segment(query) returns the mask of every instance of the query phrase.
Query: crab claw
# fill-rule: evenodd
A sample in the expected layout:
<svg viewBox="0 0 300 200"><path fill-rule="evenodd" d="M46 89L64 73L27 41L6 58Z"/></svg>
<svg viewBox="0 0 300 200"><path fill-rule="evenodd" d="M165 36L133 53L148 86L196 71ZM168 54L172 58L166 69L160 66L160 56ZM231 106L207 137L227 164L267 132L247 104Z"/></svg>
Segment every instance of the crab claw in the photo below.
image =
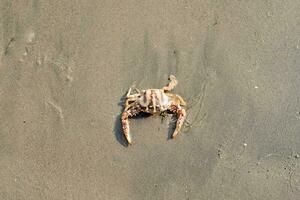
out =
<svg viewBox="0 0 300 200"><path fill-rule="evenodd" d="M132 143L132 140L129 129L129 117L132 117L136 115L140 112L139 108L134 106L129 107L125 107L125 109L122 114L121 118L122 124L123 132L129 145L133 144Z"/></svg>
<svg viewBox="0 0 300 200"><path fill-rule="evenodd" d="M175 76L174 75L170 75L169 78L170 81L168 85L162 88L163 90L168 92L174 89L175 87L178 83L178 82Z"/></svg>
<svg viewBox="0 0 300 200"><path fill-rule="evenodd" d="M132 139L130 135L129 128L129 119L128 119L131 115L128 109L127 111L125 111L122 113L122 117L121 117L123 132L128 143L129 144L131 145L132 143Z"/></svg>
<svg viewBox="0 0 300 200"><path fill-rule="evenodd" d="M173 133L172 138L175 138L178 134L180 132L180 128L181 129L186 117L186 113L185 109L180 107L181 106L173 106L176 108L173 108L173 111L177 113L178 119L177 119L175 131Z"/></svg>

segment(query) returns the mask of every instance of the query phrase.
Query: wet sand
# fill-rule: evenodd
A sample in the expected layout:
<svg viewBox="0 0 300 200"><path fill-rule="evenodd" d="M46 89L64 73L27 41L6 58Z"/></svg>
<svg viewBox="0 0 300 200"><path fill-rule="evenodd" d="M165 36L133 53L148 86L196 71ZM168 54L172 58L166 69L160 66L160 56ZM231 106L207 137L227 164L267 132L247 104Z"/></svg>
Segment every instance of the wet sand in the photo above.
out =
<svg viewBox="0 0 300 200"><path fill-rule="evenodd" d="M298 199L300 195L300 67L300 2L292 0L282 1L237 0L229 1L144 1L76 1L72 0L60 1L20 1L2 0L0 4L0 119L0 199L152 199L273 199ZM188 103L188 119L191 126L186 126L176 140L169 140L168 136L172 130L172 117L143 117L131 120L130 125L134 146L127 147L120 127L121 101L128 88L134 83L140 88L160 88L166 84L169 74L174 74L180 82L174 91L184 97Z"/></svg>

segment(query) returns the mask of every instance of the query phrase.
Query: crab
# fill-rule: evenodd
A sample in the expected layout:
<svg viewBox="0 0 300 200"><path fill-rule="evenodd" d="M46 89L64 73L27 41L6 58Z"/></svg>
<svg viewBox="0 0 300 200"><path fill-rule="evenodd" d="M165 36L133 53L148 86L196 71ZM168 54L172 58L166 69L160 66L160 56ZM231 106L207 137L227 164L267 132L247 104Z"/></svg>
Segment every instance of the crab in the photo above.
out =
<svg viewBox="0 0 300 200"><path fill-rule="evenodd" d="M134 87L130 87L126 95L125 108L121 116L123 132L128 143L130 146L132 143L132 138L130 134L129 127L129 118L137 115L140 113L148 113L153 115L160 114L165 112L169 112L177 115L176 127L171 137L174 138L177 136L181 129L186 117L186 112L185 108L186 104L182 97L177 94L171 93L171 92L178 83L177 79L174 75L170 75L169 78L170 81L168 85L163 87L160 89L151 89L141 90L141 91ZM131 95L132 89L135 89L136 93Z"/></svg>

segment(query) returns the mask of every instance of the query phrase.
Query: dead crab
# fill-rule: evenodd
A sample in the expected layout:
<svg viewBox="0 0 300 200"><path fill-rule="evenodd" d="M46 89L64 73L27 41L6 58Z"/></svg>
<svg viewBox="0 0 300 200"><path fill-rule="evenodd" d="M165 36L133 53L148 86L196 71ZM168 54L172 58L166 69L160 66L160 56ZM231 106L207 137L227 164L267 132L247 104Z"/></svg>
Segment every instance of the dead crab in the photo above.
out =
<svg viewBox="0 0 300 200"><path fill-rule="evenodd" d="M167 111L178 115L176 116L178 117L175 130L172 135L172 138L175 138L178 134L183 124L186 117L186 110L182 107L186 106L186 102L179 95L169 92L176 86L178 82L175 76L170 75L169 79L170 81L168 85L160 89L150 89L139 91L138 89L134 88L137 92L137 94L131 94L132 88L129 89L127 95L126 94L125 108L122 114L121 121L122 119L122 127L126 138L129 144L132 144L132 140L129 131L129 118L134 116L141 112L152 114L158 114Z"/></svg>

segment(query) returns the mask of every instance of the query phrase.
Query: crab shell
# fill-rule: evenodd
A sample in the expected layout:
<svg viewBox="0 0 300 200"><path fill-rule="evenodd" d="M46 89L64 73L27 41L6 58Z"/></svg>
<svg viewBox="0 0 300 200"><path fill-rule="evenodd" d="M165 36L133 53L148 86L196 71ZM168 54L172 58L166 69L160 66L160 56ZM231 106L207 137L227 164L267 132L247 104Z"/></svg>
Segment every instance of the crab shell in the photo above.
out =
<svg viewBox="0 0 300 200"><path fill-rule="evenodd" d="M145 90L142 90L139 94L139 95L133 98L129 98L128 101L127 105L131 105L126 108L129 109L136 109L140 112L143 112L153 114L159 113L165 111L169 109L171 105L185 106L186 104L183 99L179 95L171 93L166 93L161 89L149 89Z"/></svg>

